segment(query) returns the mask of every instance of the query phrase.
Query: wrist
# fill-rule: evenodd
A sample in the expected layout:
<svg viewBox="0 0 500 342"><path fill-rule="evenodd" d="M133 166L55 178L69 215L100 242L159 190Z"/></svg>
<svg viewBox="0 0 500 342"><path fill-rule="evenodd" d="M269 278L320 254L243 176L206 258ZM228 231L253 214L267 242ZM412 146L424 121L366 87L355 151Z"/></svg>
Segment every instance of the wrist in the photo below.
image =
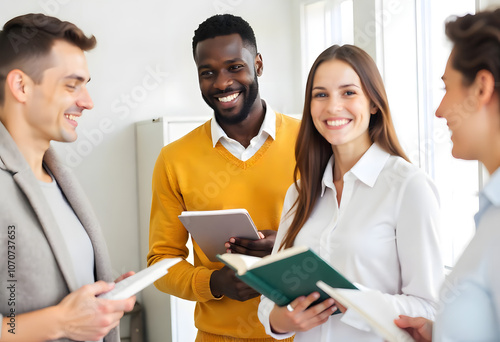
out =
<svg viewBox="0 0 500 342"><path fill-rule="evenodd" d="M272 333L277 334L285 334L289 332L284 329L280 329L280 328L276 326L277 321L279 321L279 317L277 317L278 313L275 306L271 312L269 316L269 322L270 328Z"/></svg>
<svg viewBox="0 0 500 342"><path fill-rule="evenodd" d="M38 342L59 340L65 337L64 321L62 321L63 313L55 306L44 308L16 315L16 319L17 323L20 328L13 334L8 333L7 330L4 330L5 334L1 340L12 341L36 341ZM5 316L2 321L3 329L7 326Z"/></svg>
<svg viewBox="0 0 500 342"><path fill-rule="evenodd" d="M221 298L223 295L223 294L218 284L218 275L219 271L217 270L211 274L209 283L210 289L211 292L213 297L217 298Z"/></svg>
<svg viewBox="0 0 500 342"><path fill-rule="evenodd" d="M50 333L53 337L50 338L50 340L56 340L67 337L65 331L66 322L65 321L65 316L63 308L59 305L57 305L46 308L47 312L47 317L51 317L51 321L54 323L50 326L52 327Z"/></svg>
<svg viewBox="0 0 500 342"><path fill-rule="evenodd" d="M288 332L277 330L279 329L274 328L272 324L270 324L271 332L275 334L285 334Z"/></svg>

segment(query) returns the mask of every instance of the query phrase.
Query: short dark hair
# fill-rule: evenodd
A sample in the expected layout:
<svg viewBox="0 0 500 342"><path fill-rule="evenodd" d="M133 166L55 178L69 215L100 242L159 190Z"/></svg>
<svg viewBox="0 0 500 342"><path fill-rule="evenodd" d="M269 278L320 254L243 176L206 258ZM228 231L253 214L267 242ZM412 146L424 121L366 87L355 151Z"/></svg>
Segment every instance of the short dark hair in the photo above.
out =
<svg viewBox="0 0 500 342"><path fill-rule="evenodd" d="M239 34L244 44L251 47L255 55L257 52L257 45L254 32L249 23L240 17L229 14L218 14L207 19L199 25L198 29L195 30L193 40L192 42L193 56L195 56L196 47L198 43L207 39L214 38L220 36L235 34Z"/></svg>
<svg viewBox="0 0 500 342"><path fill-rule="evenodd" d="M0 106L4 104L5 90L5 79L8 73L14 69L19 69L23 71L37 83L41 83L43 74L48 65L47 63L41 63L41 59L48 56L55 41L62 40L74 45L85 51L93 49L96 44L96 38L93 36L88 37L74 24L66 21L62 21L57 18L44 15L31 13L16 17L8 21L0 32Z"/></svg>
<svg viewBox="0 0 500 342"><path fill-rule="evenodd" d="M463 74L464 85L468 86L474 82L477 73L481 70L487 70L492 73L495 81L495 88L498 89L500 84L500 9L479 12L473 15L469 14L461 17L455 17L446 23L445 28L446 34L453 44L454 50L452 64L453 68L459 71Z"/></svg>

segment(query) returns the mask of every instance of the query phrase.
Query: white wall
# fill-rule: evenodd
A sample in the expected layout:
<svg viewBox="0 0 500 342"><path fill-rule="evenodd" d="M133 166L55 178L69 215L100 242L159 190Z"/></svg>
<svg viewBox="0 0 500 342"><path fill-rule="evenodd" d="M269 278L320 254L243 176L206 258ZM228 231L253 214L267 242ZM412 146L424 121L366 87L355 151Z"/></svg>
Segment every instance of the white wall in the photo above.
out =
<svg viewBox="0 0 500 342"><path fill-rule="evenodd" d="M262 96L277 110L289 113L301 112L300 78L298 57L299 53L298 28L294 28L291 7L288 0L217 0L213 1L199 0L184 1L162 0L139 1L127 0L36 0L16 1L0 0L0 26L14 16L30 12L43 13L74 22L88 34L94 34L98 41L97 48L87 54L92 80L88 87L95 104L94 110L85 112L78 129L79 139L73 144L57 144L57 148L69 165L73 167L93 204L104 230L116 274L131 270L139 270L139 260L145 256L139 255L135 139L133 123L158 116L180 115L193 116L210 115L210 110L200 96L195 67L192 57L191 42L193 32L202 21L215 13L230 12L244 17L254 28L259 49L264 59L264 74L260 81Z"/></svg>

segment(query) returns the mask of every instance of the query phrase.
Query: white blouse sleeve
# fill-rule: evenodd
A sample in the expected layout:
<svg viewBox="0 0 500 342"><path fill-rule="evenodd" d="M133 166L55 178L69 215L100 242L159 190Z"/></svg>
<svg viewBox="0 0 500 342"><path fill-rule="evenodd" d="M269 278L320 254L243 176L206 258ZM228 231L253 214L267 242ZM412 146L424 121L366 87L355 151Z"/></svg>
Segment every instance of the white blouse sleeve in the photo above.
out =
<svg viewBox="0 0 500 342"><path fill-rule="evenodd" d="M279 226L272 254L274 254L278 251L280 246L293 219L293 214L290 210L297 197L297 194L294 183L288 190L285 197L283 209ZM294 335L294 331L286 334L275 334L271 329L269 319L270 314L274 307L274 302L262 295L258 310L258 316L260 321L263 325L267 334L276 339L283 339L288 338Z"/></svg>
<svg viewBox="0 0 500 342"><path fill-rule="evenodd" d="M437 306L438 292L444 278L444 265L439 246L440 209L438 192L434 184L425 173L419 171L408 177L401 188L397 211L397 222L395 227L397 250L400 266L401 294L383 294L387 301L392 304L396 311L409 316L416 317L420 316L433 320ZM360 328L359 317L354 313L348 311L341 320L345 323Z"/></svg>
<svg viewBox="0 0 500 342"><path fill-rule="evenodd" d="M398 254L401 270L401 295L392 296L393 303L398 310L410 316L422 316L433 320L437 302L439 289L444 279L444 265L440 249L439 237L440 213L439 195L434 183L422 172L417 172L414 176L409 178L402 190L400 204L396 230L396 238Z"/></svg>

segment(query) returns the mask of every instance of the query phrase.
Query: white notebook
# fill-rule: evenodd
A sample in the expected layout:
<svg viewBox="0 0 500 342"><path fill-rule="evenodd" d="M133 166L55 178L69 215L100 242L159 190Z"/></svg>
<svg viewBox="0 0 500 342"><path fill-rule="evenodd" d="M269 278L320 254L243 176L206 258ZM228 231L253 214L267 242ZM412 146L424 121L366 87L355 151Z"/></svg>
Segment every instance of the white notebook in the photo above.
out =
<svg viewBox="0 0 500 342"><path fill-rule="evenodd" d="M171 258L169 259L164 259L119 282L115 286L112 290L98 296L100 298L116 300L126 299L144 289L158 279L167 274L170 267L182 260L182 258Z"/></svg>
<svg viewBox="0 0 500 342"><path fill-rule="evenodd" d="M375 332L389 342L413 342L414 340L409 333L397 326L393 321L400 316L391 305L384 298L382 293L375 291L363 291L347 289L333 288L321 281L316 284L319 287L330 296L344 306L349 310L354 310L373 328Z"/></svg>
<svg viewBox="0 0 500 342"><path fill-rule="evenodd" d="M217 254L224 254L226 251L224 244L232 237L246 238L256 240L260 238L257 230L249 214L246 209L228 209L224 210L202 211L183 211L179 217L180 220L192 236L193 240L198 244L205 254L210 260L215 262L219 261L216 257Z"/></svg>

